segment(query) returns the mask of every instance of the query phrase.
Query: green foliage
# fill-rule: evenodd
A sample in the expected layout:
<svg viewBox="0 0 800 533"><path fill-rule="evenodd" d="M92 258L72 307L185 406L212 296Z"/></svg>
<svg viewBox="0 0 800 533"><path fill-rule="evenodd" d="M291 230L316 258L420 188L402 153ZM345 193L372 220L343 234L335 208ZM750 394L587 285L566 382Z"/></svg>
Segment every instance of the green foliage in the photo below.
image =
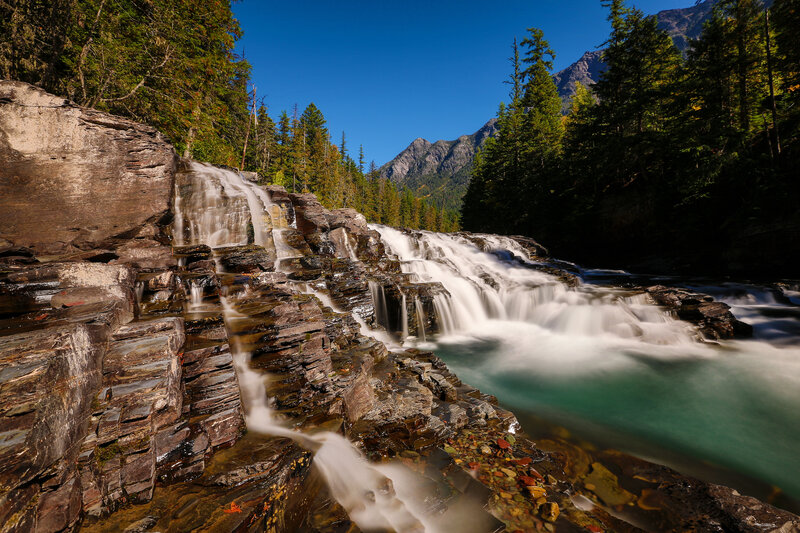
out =
<svg viewBox="0 0 800 533"><path fill-rule="evenodd" d="M798 131L800 123L800 49L796 28L800 27L800 0L776 0L768 24L760 0L722 0L717 4L700 37L683 58L666 33L658 29L657 20L625 5L622 0L607 0L612 31L603 54L607 68L592 89L578 85L566 118L558 123L547 75L550 52L540 31L533 29L523 42L525 70L520 69L516 45L513 51L510 103L501 105L498 115L500 132L475 159L473 175L461 211L465 229L536 236L554 252L578 259L619 264L649 256L676 256L726 269L722 254L728 254L741 235L751 234L754 228L789 228L800 222L795 205L800 194ZM797 247L797 236L787 232L767 240ZM772 61L767 61L767 35L772 38ZM770 91L770 78L776 102L774 116ZM790 260L775 252L775 264Z"/></svg>
<svg viewBox="0 0 800 533"><path fill-rule="evenodd" d="M269 116L266 107L260 106L256 114L257 124L253 128L256 133L245 157L245 169L257 172L265 182L286 187L291 192L309 191L315 193L322 204L329 208L351 207L362 213L370 222L436 231L458 231L458 216L407 188L398 189L392 181L381 179L373 162L365 174L363 149L359 149L359 162L354 161L347 152L347 145L344 132L338 147L332 143L323 112L311 102L298 118L296 110L292 119L284 110L276 124Z"/></svg>
<svg viewBox="0 0 800 533"><path fill-rule="evenodd" d="M528 233L532 231L530 213L541 208L543 192L548 190L551 172L559 157L564 131L560 99L550 73L554 55L540 29L530 28L528 36L519 44L524 48L523 61L527 68L521 69L519 50L515 39L512 49L511 101L508 106L501 104L498 114L498 133L495 139L489 139L475 159L472 178L468 187L461 213L464 228L503 233ZM509 213L514 213L513 217L505 216Z"/></svg>
<svg viewBox="0 0 800 533"><path fill-rule="evenodd" d="M166 135L181 152L216 163L237 165L248 115L246 86L250 70L249 64L234 54L235 41L241 36L240 24L233 18L229 1L206 2L201 10L190 0L56 0L52 1L22 0L0 3L0 22L3 35L7 37L0 46L0 74L5 78L26 81L85 105L148 123Z"/></svg>

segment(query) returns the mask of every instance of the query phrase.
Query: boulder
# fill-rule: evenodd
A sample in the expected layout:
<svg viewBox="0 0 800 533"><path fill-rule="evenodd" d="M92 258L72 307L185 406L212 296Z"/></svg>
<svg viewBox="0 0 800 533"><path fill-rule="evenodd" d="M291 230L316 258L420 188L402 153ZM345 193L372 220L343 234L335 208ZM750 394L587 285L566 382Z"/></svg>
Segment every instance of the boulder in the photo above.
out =
<svg viewBox="0 0 800 533"><path fill-rule="evenodd" d="M646 288L647 292L657 303L674 311L680 319L696 324L705 336L712 339L746 338L752 336L753 332L752 326L736 319L730 311L730 307L726 303L716 301L710 296L689 291L684 289L672 288L659 285Z"/></svg>
<svg viewBox="0 0 800 533"><path fill-rule="evenodd" d="M0 238L18 247L29 247L37 254L53 254L93 248L105 239L144 227L148 221L156 222L169 212L176 160L174 149L152 128L112 115L81 107L22 82L0 81L0 164L4 176L0 183L0 195L3 199L4 216L0 218Z"/></svg>

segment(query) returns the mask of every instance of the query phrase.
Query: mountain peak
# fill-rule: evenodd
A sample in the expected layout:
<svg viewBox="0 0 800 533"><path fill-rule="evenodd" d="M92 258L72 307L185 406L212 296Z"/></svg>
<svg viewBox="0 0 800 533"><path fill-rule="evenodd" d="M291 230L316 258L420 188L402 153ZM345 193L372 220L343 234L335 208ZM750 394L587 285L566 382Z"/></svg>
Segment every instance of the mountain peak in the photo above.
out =
<svg viewBox="0 0 800 533"><path fill-rule="evenodd" d="M404 150L393 159L380 168L381 177L386 178L422 193L429 193L433 198L453 207L457 206L466 188L475 153L483 146L488 138L495 135L497 131L497 118L492 118L472 135L463 135L454 140L438 140L432 143L422 138L417 138ZM443 196L446 187L448 196Z"/></svg>

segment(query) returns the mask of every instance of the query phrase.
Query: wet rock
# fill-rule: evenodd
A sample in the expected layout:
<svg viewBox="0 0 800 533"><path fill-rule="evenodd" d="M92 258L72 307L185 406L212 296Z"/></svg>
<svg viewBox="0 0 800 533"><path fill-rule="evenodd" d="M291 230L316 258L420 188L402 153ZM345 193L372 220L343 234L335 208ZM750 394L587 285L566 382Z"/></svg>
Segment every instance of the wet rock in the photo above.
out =
<svg viewBox="0 0 800 533"><path fill-rule="evenodd" d="M156 241L148 239L131 240L116 248L114 252L118 257L110 262L113 264L124 264L134 266L141 270L149 270L169 268L177 266L177 260L173 255L171 247L162 245Z"/></svg>
<svg viewBox="0 0 800 533"><path fill-rule="evenodd" d="M76 486L74 466L91 412L91 399L100 387L102 376L102 359L109 332L106 326L77 323L69 326L54 327L0 338L0 428L4 437L0 443L0 495L10 501L21 498L30 491L27 501L40 490L33 480L55 480L39 499L38 510L32 509L43 531L58 531L74 521L80 506L79 498L76 511L74 502ZM8 525L24 523L28 514L16 514Z"/></svg>
<svg viewBox="0 0 800 533"><path fill-rule="evenodd" d="M294 208L297 229L304 235L316 234L328 232L331 229L329 223L326 209L320 204L315 195L308 193L293 193L289 195Z"/></svg>
<svg viewBox="0 0 800 533"><path fill-rule="evenodd" d="M286 223L286 227L289 227L293 225L295 221L294 208L289 194L284 187L276 185L269 185L264 187L269 194L272 201L275 204L279 207L282 220ZM274 215L272 219L276 218Z"/></svg>
<svg viewBox="0 0 800 533"><path fill-rule="evenodd" d="M180 261L182 261L182 266L188 267L197 262L212 260L212 255L211 248L206 245L191 245L187 246L173 246L173 255Z"/></svg>
<svg viewBox="0 0 800 533"><path fill-rule="evenodd" d="M152 500L144 504L128 507L102 519L92 518L84 521L81 530L85 533L106 533L122 531L129 527L147 527L146 531L190 531L211 533L221 531L300 531L311 505L321 489L320 480L312 475L310 455L286 439L267 439L257 436L247 436L234 446L214 454L202 474L194 479L159 487Z"/></svg>
<svg viewBox="0 0 800 533"><path fill-rule="evenodd" d="M6 102L0 109L0 131L4 132L0 153L6 179L0 183L0 195L4 200L4 215L0 221L0 238L19 246L27 247L38 253L58 254L77 249L91 249L105 239L129 230L135 230L167 214L176 160L174 149L153 129L116 116L80 107L23 82L1 81L0 98Z"/></svg>
<svg viewBox="0 0 800 533"><path fill-rule="evenodd" d="M155 481L157 460L155 437L161 429L175 423L181 415L183 403L182 370L179 353L184 343L183 323L177 317L132 324L119 329L113 336L103 363L102 389L94 400L89 432L81 447L82 453L79 465L84 482L83 505L86 511L95 514L107 509L113 509L125 495L132 501L148 501L152 496Z"/></svg>
<svg viewBox="0 0 800 533"><path fill-rule="evenodd" d="M152 516L147 516L133 523L124 529L122 533L145 533L150 530L157 523L158 517Z"/></svg>
<svg viewBox="0 0 800 533"><path fill-rule="evenodd" d="M268 272L274 270L276 256L273 250L254 245L241 246L217 249L220 264L225 271L239 273L247 273Z"/></svg>
<svg viewBox="0 0 800 533"><path fill-rule="evenodd" d="M687 290L660 286L647 287L646 291L657 303L674 311L680 319L696 324L702 333L707 337L713 339L742 338L751 337L753 332L752 326L736 319L730 311L730 307L724 303L714 301L711 296L692 292Z"/></svg>
<svg viewBox="0 0 800 533"><path fill-rule="evenodd" d="M132 270L127 267L81 262L79 263L50 263L45 265L19 266L0 276L0 302L6 301L7 311L11 316L48 308L74 308L84 306L102 307L107 305L116 307L120 323L128 322L133 318L135 302L133 293L134 275Z"/></svg>

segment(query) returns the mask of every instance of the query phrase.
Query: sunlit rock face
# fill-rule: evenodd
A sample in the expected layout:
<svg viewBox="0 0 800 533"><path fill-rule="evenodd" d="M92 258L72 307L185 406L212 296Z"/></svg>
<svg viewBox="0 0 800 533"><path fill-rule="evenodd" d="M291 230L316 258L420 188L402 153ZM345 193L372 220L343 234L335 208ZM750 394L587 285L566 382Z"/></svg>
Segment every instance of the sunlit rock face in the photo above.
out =
<svg viewBox="0 0 800 533"><path fill-rule="evenodd" d="M176 159L174 149L153 129L119 117L80 107L25 83L0 80L0 164L3 174L0 185L4 216L0 218L0 249L14 246L31 248L40 253L58 253L71 250L92 248L109 237L138 230L149 221L156 221L168 212L172 181Z"/></svg>

